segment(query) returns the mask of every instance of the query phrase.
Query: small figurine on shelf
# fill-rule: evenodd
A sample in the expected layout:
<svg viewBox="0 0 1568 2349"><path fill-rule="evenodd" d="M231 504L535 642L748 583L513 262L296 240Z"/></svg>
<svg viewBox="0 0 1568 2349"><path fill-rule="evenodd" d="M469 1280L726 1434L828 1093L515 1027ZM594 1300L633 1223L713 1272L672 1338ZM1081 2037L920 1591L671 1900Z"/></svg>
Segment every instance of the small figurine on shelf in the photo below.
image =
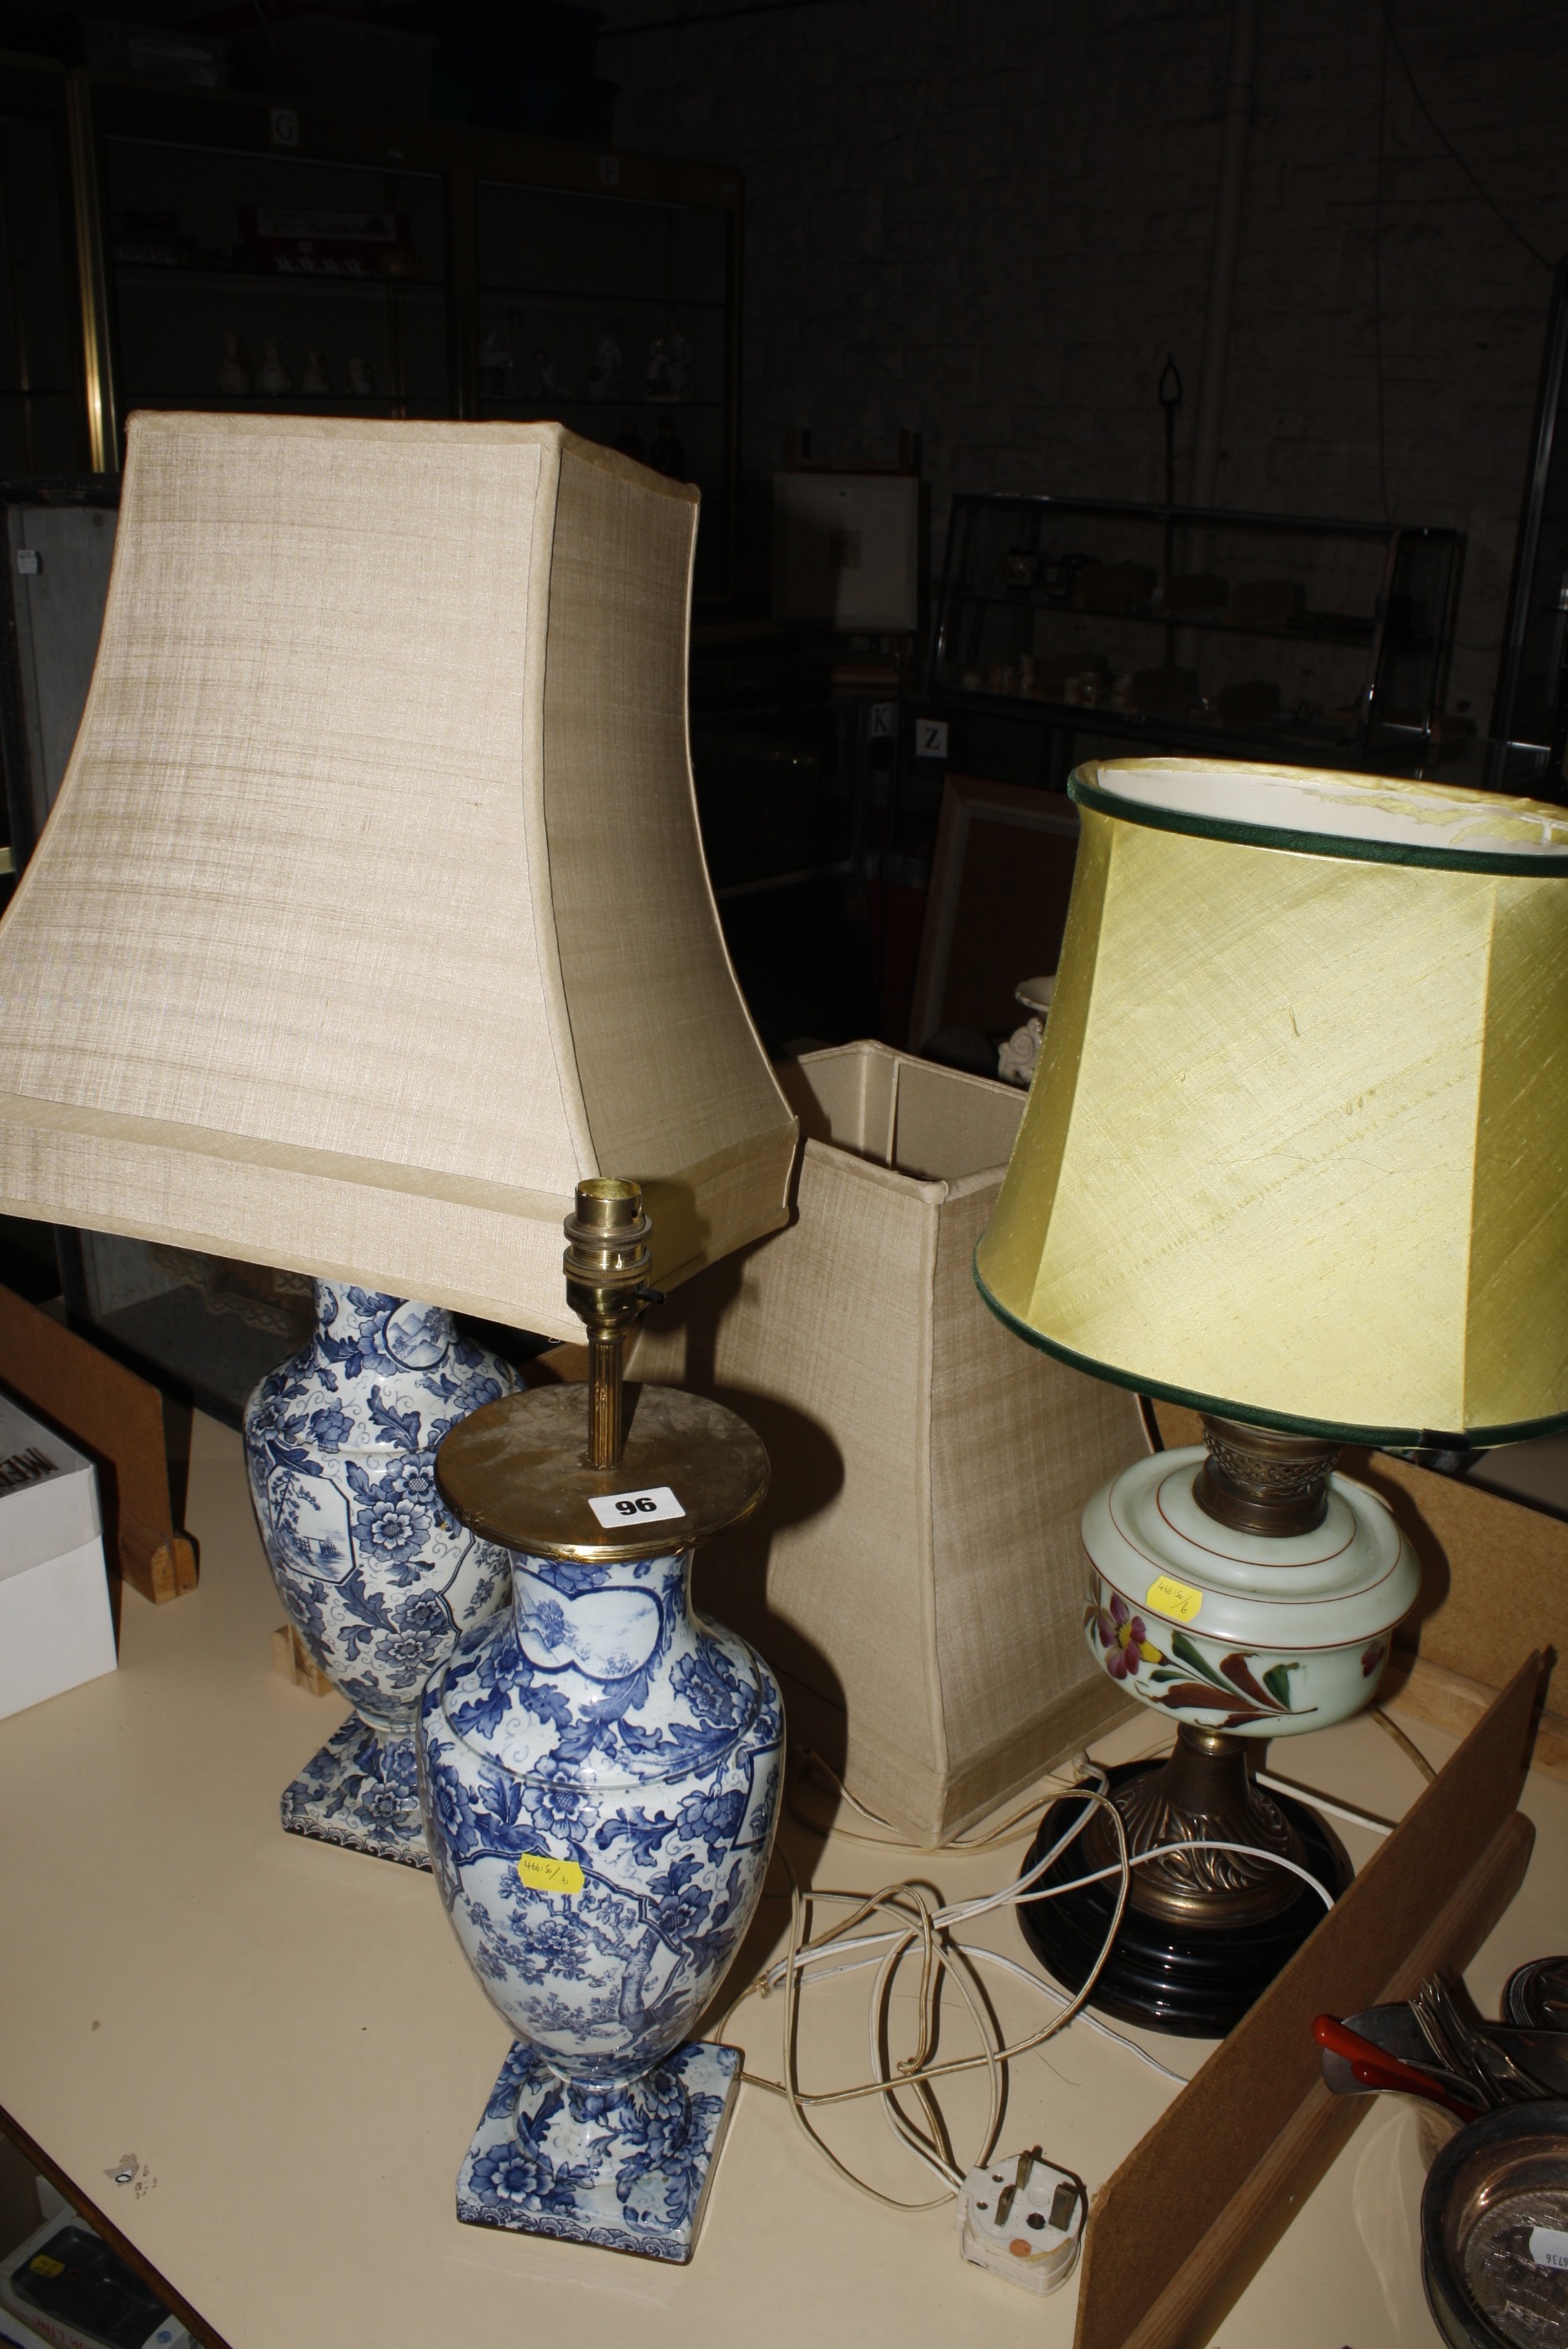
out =
<svg viewBox="0 0 1568 2349"><path fill-rule="evenodd" d="M647 446L631 420L624 419L613 446L619 451L645 465L648 460Z"/></svg>
<svg viewBox="0 0 1568 2349"><path fill-rule="evenodd" d="M667 398L677 401L688 398L691 388L691 352L689 341L677 328L669 337L667 348L666 378Z"/></svg>
<svg viewBox="0 0 1568 2349"><path fill-rule="evenodd" d="M1026 1089L1032 1081L1049 1014L1056 982L1054 974L1021 981L1014 992L1028 1017L999 1048L997 1075L1001 1080Z"/></svg>
<svg viewBox="0 0 1568 2349"><path fill-rule="evenodd" d="M236 332L225 331L222 340L222 355L218 370L216 387L221 395L240 396L251 390L251 376L242 342Z"/></svg>
<svg viewBox="0 0 1568 2349"><path fill-rule="evenodd" d="M683 445L675 435L673 417L665 412L658 417L655 436L649 450L647 462L652 469L674 480L686 480L686 454Z"/></svg>
<svg viewBox="0 0 1568 2349"><path fill-rule="evenodd" d="M332 388L327 371L325 355L318 349L307 349L306 361L300 386L302 394L315 397L328 395Z"/></svg>
<svg viewBox="0 0 1568 2349"><path fill-rule="evenodd" d="M668 349L664 337L655 337L651 344L645 373L645 397L652 401L668 397Z"/></svg>
<svg viewBox="0 0 1568 2349"><path fill-rule="evenodd" d="M282 362L276 337L264 337L263 360L256 376L256 389L269 398L282 397L293 389L293 380Z"/></svg>
<svg viewBox="0 0 1568 2349"><path fill-rule="evenodd" d="M532 354L535 371L538 395L541 398L553 402L564 401L571 397L569 386L561 378L559 363L546 347L536 347Z"/></svg>
<svg viewBox="0 0 1568 2349"><path fill-rule="evenodd" d="M346 360L347 389L350 396L363 398L373 398L376 394L368 359L362 355L350 355Z"/></svg>
<svg viewBox="0 0 1568 2349"><path fill-rule="evenodd" d="M594 399L611 399L621 397L621 379L624 358L618 321L607 320L601 330L587 386L588 397Z"/></svg>

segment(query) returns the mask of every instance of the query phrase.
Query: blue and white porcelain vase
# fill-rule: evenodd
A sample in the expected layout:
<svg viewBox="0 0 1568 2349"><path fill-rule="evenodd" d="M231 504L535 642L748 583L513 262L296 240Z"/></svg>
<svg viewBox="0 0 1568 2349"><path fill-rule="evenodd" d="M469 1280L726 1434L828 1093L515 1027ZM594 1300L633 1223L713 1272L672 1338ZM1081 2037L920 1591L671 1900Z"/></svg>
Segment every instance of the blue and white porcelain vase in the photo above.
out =
<svg viewBox="0 0 1568 2349"><path fill-rule="evenodd" d="M459 2177L459 2218L676 2261L689 2259L742 2059L738 2050L688 2038L743 1940L761 1893L779 1807L783 1718L779 1690L769 1669L741 1638L695 1616L689 1599L691 1546L656 1556L600 1563L514 1553L511 1614L470 1630L424 1691L419 1732L420 1775L437 1878L456 1933L486 1992L517 2035Z"/></svg>
<svg viewBox="0 0 1568 2349"><path fill-rule="evenodd" d="M289 1616L312 1658L355 1709L281 1797L284 1828L410 1866L429 1868L418 1803L414 1734L418 1695L429 1673L450 1656L463 1630L505 1604L510 1567L505 1551L462 1526L442 1501L433 1475L436 1447L459 1419L516 1388L506 1362L460 1336L449 1311L363 1288L316 1280L317 1327L308 1346L262 1381L245 1408L243 1430L251 1492L273 1574Z"/></svg>

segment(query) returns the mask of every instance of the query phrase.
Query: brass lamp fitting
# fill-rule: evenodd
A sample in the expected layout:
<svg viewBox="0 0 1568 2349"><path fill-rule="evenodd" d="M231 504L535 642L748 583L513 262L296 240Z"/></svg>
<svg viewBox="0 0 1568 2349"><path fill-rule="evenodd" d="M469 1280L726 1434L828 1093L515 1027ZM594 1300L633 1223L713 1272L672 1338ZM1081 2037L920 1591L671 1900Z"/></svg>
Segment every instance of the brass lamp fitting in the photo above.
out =
<svg viewBox="0 0 1568 2349"><path fill-rule="evenodd" d="M652 1220L644 1213L640 1186L633 1181L596 1177L576 1185L574 1214L563 1222L568 1244L563 1259L568 1304L585 1324L590 1351L589 1465L606 1469L620 1464L625 1443L623 1385L623 1357L625 1341L646 1306L664 1301L661 1293L646 1286L651 1265Z"/></svg>
<svg viewBox="0 0 1568 2349"><path fill-rule="evenodd" d="M1327 1515L1329 1477L1340 1446L1317 1436L1283 1433L1206 1412L1202 1416L1208 1455L1194 1479L1193 1498L1208 1516L1235 1530L1279 1538L1313 1532Z"/></svg>

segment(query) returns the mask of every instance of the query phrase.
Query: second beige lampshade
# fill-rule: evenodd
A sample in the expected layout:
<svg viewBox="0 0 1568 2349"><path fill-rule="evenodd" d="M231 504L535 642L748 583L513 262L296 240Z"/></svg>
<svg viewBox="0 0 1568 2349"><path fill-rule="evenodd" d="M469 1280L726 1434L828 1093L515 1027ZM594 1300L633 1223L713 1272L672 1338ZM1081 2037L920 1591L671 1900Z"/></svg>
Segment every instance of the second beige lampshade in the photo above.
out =
<svg viewBox="0 0 1568 2349"><path fill-rule="evenodd" d="M579 1179L604 1173L641 1182L656 1230L654 1278L665 1287L782 1222L796 1131L733 980L702 859L686 742L686 652L696 494L556 427L146 414L133 418L114 572L90 695L57 806L0 931L0 1209L369 1284L562 1338L577 1333L562 1296L561 1226Z"/></svg>
<svg viewBox="0 0 1568 2349"><path fill-rule="evenodd" d="M1099 1376L1262 1423L1407 1446L1438 1434L1495 1444L1560 1423L1568 1413L1568 816L1553 808L1467 790L1355 775L1171 760L1088 765L1072 779L1083 832L1052 1016L1019 1139L975 1270L986 1297L1018 1332Z"/></svg>

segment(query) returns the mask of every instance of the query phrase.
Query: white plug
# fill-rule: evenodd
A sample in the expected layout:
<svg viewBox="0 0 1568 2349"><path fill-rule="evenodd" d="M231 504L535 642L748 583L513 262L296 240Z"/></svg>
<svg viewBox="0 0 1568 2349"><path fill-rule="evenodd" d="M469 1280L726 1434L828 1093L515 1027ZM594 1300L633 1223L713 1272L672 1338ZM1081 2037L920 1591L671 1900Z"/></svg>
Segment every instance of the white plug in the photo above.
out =
<svg viewBox="0 0 1568 2349"><path fill-rule="evenodd" d="M959 2194L955 2216L965 2259L1042 2296L1059 2287L1071 2273L1078 2257L1087 2207L1086 2191L1077 2176L1047 2163L1038 2147L969 2173Z"/></svg>

